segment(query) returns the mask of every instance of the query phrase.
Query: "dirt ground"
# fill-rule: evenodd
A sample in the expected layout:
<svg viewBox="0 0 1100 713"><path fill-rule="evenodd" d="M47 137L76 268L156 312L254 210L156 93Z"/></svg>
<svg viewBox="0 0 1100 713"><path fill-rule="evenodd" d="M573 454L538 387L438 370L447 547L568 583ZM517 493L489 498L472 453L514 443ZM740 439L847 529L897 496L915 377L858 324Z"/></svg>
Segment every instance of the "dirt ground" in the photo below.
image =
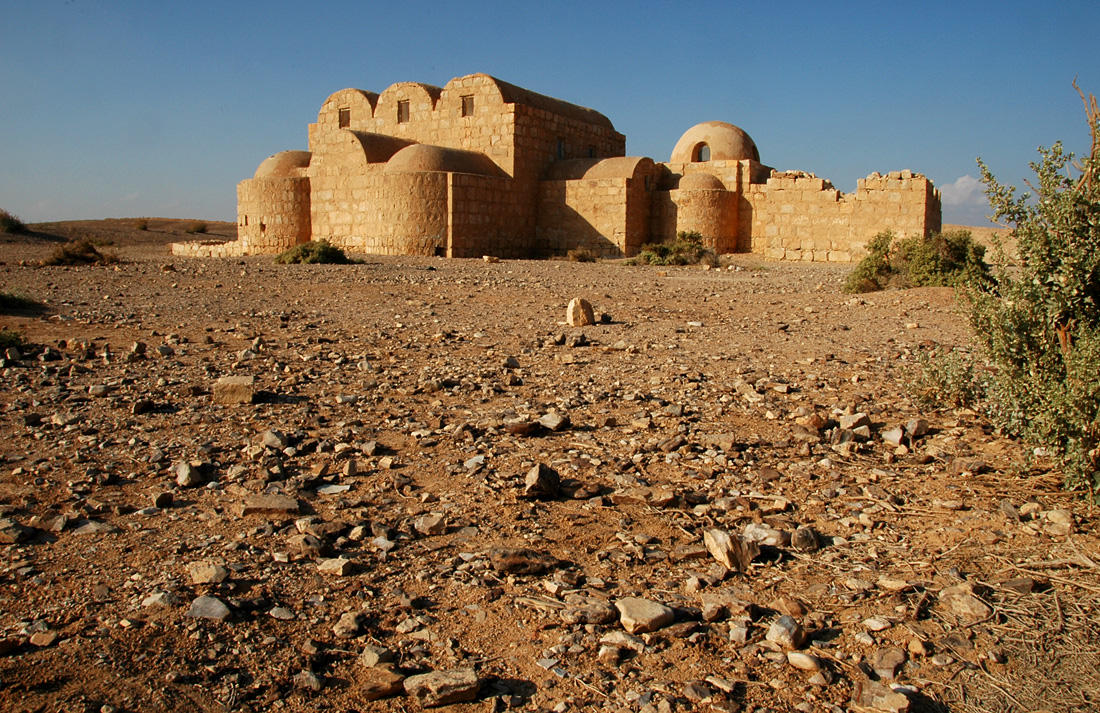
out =
<svg viewBox="0 0 1100 713"><path fill-rule="evenodd" d="M974 410L921 408L910 395L919 352L935 346L969 348L971 333L950 289L920 289L851 296L839 290L849 266L788 264L735 255L724 269L368 256L351 266L276 265L270 257L211 260L172 257L166 243L185 238L188 221L149 220L148 231L127 220L34 225L30 236L0 235L0 289L40 303L0 314L0 326L19 331L31 345L5 355L0 370L0 711L415 711L427 706L456 711L1092 711L1100 704L1100 557L1096 513L1043 458L998 435ZM91 240L122 260L110 265L41 268L36 264L72 236ZM580 328L564 324L568 301L585 297L606 321ZM217 385L226 376L254 377L253 393L238 404ZM234 225L209 222L208 236L233 237Z"/></svg>

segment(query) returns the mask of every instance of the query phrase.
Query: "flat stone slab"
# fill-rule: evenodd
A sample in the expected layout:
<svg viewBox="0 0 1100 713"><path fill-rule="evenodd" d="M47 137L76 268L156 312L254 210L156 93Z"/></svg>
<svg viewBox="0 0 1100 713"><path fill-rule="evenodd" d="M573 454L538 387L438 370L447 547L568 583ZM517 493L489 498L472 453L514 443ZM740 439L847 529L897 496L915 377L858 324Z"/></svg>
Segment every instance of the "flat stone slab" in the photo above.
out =
<svg viewBox="0 0 1100 713"><path fill-rule="evenodd" d="M249 404L253 402L255 395L255 378L251 376L226 376L218 379L214 384L213 393L214 399L217 403L226 404Z"/></svg>
<svg viewBox="0 0 1100 713"><path fill-rule="evenodd" d="M288 496L275 494L251 495L240 505L239 512L242 517L254 514L274 513L285 514L299 512L299 504L297 499Z"/></svg>
<svg viewBox="0 0 1100 713"><path fill-rule="evenodd" d="M445 671L436 671L406 678L404 682L404 687L407 694L418 699L424 707L434 707L474 700L480 687L480 682L474 669L457 669Z"/></svg>
<svg viewBox="0 0 1100 713"><path fill-rule="evenodd" d="M619 610L621 624L628 633L635 634L655 631L672 623L675 618L674 611L670 608L657 602L637 597L626 597L615 602L615 607Z"/></svg>

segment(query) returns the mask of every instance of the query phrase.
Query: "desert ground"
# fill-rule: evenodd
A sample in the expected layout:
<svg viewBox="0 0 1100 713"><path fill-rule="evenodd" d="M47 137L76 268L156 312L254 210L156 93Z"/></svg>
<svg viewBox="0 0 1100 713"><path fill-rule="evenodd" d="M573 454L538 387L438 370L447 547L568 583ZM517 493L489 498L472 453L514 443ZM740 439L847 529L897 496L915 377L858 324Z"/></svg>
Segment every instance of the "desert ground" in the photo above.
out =
<svg viewBox="0 0 1100 713"><path fill-rule="evenodd" d="M0 314L0 327L21 331L29 345L0 356L0 710L25 712L234 711L876 711L1093 711L1100 705L1100 544L1095 508L1061 486L1061 475L1046 458L997 433L976 409L922 407L911 394L921 350L971 347L970 330L950 288L898 290L855 296L840 291L849 266L768 262L751 255L729 257L723 268L365 256L359 265L278 265L269 257L211 260L172 257L166 244L185 238L186 221L150 220L146 231L127 220L34 224L30 235L0 235L0 289L40 303ZM38 263L69 238L90 239L121 260L107 265L42 267ZM587 298L604 321L579 328L565 324L567 302ZM234 225L210 222L207 236L232 238Z"/></svg>

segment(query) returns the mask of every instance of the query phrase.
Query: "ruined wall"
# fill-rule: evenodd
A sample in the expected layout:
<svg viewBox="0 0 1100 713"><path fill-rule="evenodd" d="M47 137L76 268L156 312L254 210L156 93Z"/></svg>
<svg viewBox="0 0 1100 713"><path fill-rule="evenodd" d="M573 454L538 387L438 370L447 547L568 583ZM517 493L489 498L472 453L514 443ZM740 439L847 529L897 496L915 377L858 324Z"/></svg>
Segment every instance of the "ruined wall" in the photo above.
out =
<svg viewBox="0 0 1100 713"><path fill-rule="evenodd" d="M879 231L892 230L899 236L924 235L939 229L939 197L930 180L906 170L882 176L875 174L859 181L857 191L847 195L842 194L822 179L797 172L776 173L763 184L750 184L744 196L746 202L741 213L740 229L750 231L752 251L776 259L812 261L851 261L863 256L865 243Z"/></svg>

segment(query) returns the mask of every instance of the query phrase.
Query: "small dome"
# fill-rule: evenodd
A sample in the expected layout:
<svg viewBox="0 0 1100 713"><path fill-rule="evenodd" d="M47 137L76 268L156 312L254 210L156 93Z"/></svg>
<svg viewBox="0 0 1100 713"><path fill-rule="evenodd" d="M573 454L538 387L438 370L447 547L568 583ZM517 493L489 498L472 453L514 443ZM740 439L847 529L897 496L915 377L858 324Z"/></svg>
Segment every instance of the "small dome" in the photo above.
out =
<svg viewBox="0 0 1100 713"><path fill-rule="evenodd" d="M259 165L254 174L254 178L292 177L296 175L294 169L309 167L311 156L310 151L293 150L277 153L267 158Z"/></svg>
<svg viewBox="0 0 1100 713"><path fill-rule="evenodd" d="M711 121L698 124L687 130L678 141L671 154L671 163L687 163L711 160L760 160L758 149L749 135L737 126L725 122Z"/></svg>
<svg viewBox="0 0 1100 713"><path fill-rule="evenodd" d="M504 175L500 168L482 153L424 144L413 144L398 151L389 159L384 170L388 173L431 172L445 172L500 176Z"/></svg>
<svg viewBox="0 0 1100 713"><path fill-rule="evenodd" d="M680 180L678 187L681 190L726 190L725 186L718 177L708 173L692 173L684 175Z"/></svg>

